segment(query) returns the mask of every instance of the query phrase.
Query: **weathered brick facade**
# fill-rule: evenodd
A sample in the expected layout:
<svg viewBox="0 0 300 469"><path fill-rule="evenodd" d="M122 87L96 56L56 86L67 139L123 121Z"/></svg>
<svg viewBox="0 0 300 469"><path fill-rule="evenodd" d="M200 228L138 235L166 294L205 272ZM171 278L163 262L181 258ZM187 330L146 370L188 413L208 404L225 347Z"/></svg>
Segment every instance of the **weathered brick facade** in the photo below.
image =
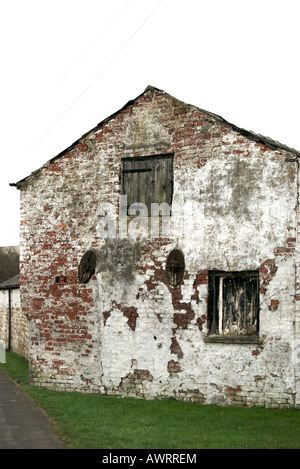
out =
<svg viewBox="0 0 300 469"><path fill-rule="evenodd" d="M149 87L141 95L88 133L37 171L17 184L21 192L21 289L22 307L30 322L30 362L32 383L42 386L114 395L154 398L171 397L208 404L233 405L261 405L269 407L300 406L299 376L300 290L298 231L298 152L233 126L217 116L182 102L155 88ZM119 204L124 173L155 170L144 168L122 171L123 159L173 155L172 205L169 228L162 233L163 219L125 217L121 224ZM183 275L178 284L171 283L166 264L168 256L176 248L184 255ZM94 251L96 258L95 272L87 283L79 283L78 266L86 251ZM248 333L247 325L240 330L236 318L242 296L247 300L255 333ZM214 311L236 294L238 299L227 314ZM220 272L217 281L218 299L211 285L211 272ZM105 222L111 231L109 236L103 235ZM108 217L105 206L115 209ZM226 321L230 330L236 332L227 334ZM212 333L213 321L218 329ZM256 293L255 274L259 285Z"/></svg>

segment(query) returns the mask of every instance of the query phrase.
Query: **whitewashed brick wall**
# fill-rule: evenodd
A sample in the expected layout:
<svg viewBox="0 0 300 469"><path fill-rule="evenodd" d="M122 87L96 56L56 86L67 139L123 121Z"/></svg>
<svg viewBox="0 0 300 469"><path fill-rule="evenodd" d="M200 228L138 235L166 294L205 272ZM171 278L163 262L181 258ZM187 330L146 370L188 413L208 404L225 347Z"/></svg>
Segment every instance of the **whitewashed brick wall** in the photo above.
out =
<svg viewBox="0 0 300 469"><path fill-rule="evenodd" d="M299 333L298 226L298 164L294 153L250 138L218 117L181 102L161 91L151 88L113 117L97 127L70 148L19 185L21 192L21 286L22 306L30 320L30 361L33 383L43 386L109 394L155 398L173 397L207 404L279 407L299 405L299 373L297 337ZM162 154L174 154L174 186L170 236L157 239L145 238L137 240L130 238L103 239L98 234L100 202L112 204L117 210L121 188L121 158ZM208 341L208 272L214 270L258 270L260 278L259 338L255 343L216 343ZM179 248L185 257L185 274L181 284L173 289L166 276L166 259L173 248ZM78 263L89 248L97 253L97 269L87 285L79 284L77 275ZM57 276L63 276L67 283L56 283Z"/></svg>

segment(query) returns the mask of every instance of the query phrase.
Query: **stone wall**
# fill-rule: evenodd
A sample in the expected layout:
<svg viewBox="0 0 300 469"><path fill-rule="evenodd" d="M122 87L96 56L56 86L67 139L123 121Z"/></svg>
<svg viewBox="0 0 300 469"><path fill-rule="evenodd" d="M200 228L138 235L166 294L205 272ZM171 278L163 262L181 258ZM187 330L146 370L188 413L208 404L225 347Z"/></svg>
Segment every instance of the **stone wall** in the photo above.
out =
<svg viewBox="0 0 300 469"><path fill-rule="evenodd" d="M5 348L10 350L23 357L28 359L29 347L29 327L28 320L22 311L20 301L20 291L18 287L14 289L0 289L0 338L5 344ZM9 293L11 300L11 308L10 341L9 345Z"/></svg>
<svg viewBox="0 0 300 469"><path fill-rule="evenodd" d="M297 248L298 164L294 154L283 148L269 145L242 132L217 116L181 102L159 90L150 87L140 96L18 185L21 191L21 292L23 309L30 319L30 361L32 382L41 386L107 394L151 398L171 397L208 404L233 405L293 406L297 404L295 366L298 351L295 327L299 329L297 282L298 252ZM157 237L151 232L152 220L129 217L120 224L120 199L122 184L122 158L174 154L173 202L169 228ZM259 272L259 330L257 336L221 340L210 335L209 306L209 274L215 270L235 272L252 270ZM185 265L183 278L179 285L172 285L166 271L168 254L175 248L183 252ZM78 282L78 265L87 250L93 250L98 258L95 271L87 285ZM112 222L114 236L106 236L102 228Z"/></svg>

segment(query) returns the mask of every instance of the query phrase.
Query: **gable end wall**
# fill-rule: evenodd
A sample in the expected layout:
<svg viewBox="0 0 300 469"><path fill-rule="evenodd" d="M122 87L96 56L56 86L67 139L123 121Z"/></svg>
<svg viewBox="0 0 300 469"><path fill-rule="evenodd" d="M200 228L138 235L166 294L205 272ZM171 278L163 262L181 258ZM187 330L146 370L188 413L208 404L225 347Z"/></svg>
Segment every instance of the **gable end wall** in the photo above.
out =
<svg viewBox="0 0 300 469"><path fill-rule="evenodd" d="M105 394L151 398L173 397L208 404L283 407L297 405L297 396L295 323L299 330L297 315L298 293L297 268L298 190L297 163L287 151L270 148L241 134L219 118L177 100L158 90L150 89L104 124L88 134L67 152L27 179L21 186L21 292L23 309L30 319L30 361L32 382L40 386ZM171 224L167 235L152 238L149 228L145 237L119 236L104 239L99 230L103 217L100 203L111 208L111 223L118 221L119 198L121 189L121 160L125 157L140 157L158 154L174 154L174 180ZM254 342L217 343L208 341L208 275L210 270L257 270L260 278L259 338ZM166 258L175 247L184 253L185 270L182 282L177 287L171 287L166 271ZM97 255L96 272L87 284L79 284L77 268L84 253L91 248ZM65 277L66 283L59 283L57 277ZM135 226L128 218L127 228Z"/></svg>

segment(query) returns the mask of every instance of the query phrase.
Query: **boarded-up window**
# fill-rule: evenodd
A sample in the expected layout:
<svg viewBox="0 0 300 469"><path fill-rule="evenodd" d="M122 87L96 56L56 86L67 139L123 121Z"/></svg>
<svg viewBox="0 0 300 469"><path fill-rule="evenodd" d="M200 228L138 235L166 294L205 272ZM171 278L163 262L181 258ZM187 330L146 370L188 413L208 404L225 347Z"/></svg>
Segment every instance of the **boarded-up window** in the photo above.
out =
<svg viewBox="0 0 300 469"><path fill-rule="evenodd" d="M246 271L242 272L210 272L210 301L209 305L210 327L210 333L214 334L233 335L249 335L258 334L259 295L259 283L258 272L254 271Z"/></svg>
<svg viewBox="0 0 300 469"><path fill-rule="evenodd" d="M130 158L124 158L122 161L122 193L127 196L127 207L131 206L135 204L144 204L147 208L149 217L151 215L151 203L167 203L170 207L172 203L173 185L173 155L159 155L155 156Z"/></svg>

